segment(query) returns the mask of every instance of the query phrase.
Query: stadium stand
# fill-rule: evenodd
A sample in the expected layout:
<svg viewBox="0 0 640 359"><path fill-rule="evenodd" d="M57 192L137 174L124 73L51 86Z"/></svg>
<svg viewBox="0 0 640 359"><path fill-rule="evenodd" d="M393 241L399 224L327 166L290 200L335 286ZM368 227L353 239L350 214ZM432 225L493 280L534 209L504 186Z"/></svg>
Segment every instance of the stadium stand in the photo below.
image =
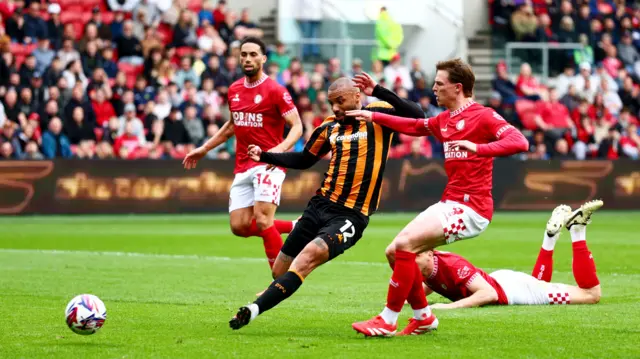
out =
<svg viewBox="0 0 640 359"><path fill-rule="evenodd" d="M10 0L1 3L0 60L0 159L85 158L159 159L180 157L217 131L230 118L225 91L242 73L236 59L239 40L246 35L263 36L264 32L253 19L248 8L238 14L228 8L225 1L186 0L149 2L145 1L61 0L54 2L26 2ZM640 145L637 128L640 105L640 8L629 1L490 0L492 36L503 44L510 41L580 43L585 47L552 57L548 65L553 78L542 83L528 64L540 62L536 52L520 52L521 68L518 76L511 76L504 61L498 63L491 85L493 90L487 104L524 132L530 139L532 151L521 159L572 158L637 158ZM316 58L314 63L301 63L283 43L270 42L266 72L290 90L304 122L304 136L293 150L300 150L315 126L331 113L326 101L326 88L336 77L363 72L362 61L355 59L347 72L338 58ZM430 88L432 83L417 60L395 56L386 62L375 61L367 71L384 85L420 104L428 117L440 112ZM435 140L398 136L389 155L394 158L440 158L443 153ZM235 144L233 140L209 154L210 158L226 159L234 157Z"/></svg>

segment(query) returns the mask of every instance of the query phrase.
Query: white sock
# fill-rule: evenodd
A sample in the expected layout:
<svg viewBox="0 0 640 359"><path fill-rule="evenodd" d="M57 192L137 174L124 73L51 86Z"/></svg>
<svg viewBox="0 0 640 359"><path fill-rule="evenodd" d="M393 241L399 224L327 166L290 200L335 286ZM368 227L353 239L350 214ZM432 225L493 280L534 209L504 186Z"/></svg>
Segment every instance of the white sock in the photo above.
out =
<svg viewBox="0 0 640 359"><path fill-rule="evenodd" d="M545 230L544 237L542 247L544 250L549 251L553 251L557 240L559 236L559 233L553 236L549 236Z"/></svg>
<svg viewBox="0 0 640 359"><path fill-rule="evenodd" d="M583 241L587 240L586 239L586 225L573 225L570 229L570 231L572 242Z"/></svg>
<svg viewBox="0 0 640 359"><path fill-rule="evenodd" d="M249 308L251 312L251 316L250 321L254 320L259 314L259 308L257 304L253 303L247 306Z"/></svg>
<svg viewBox="0 0 640 359"><path fill-rule="evenodd" d="M396 324L397 321L399 316L400 312L396 312L391 310L385 306L385 307L381 314L380 315L387 324Z"/></svg>
<svg viewBox="0 0 640 359"><path fill-rule="evenodd" d="M431 315L431 311L429 306L426 307L421 309L413 309L415 319L420 320L426 318L427 318Z"/></svg>

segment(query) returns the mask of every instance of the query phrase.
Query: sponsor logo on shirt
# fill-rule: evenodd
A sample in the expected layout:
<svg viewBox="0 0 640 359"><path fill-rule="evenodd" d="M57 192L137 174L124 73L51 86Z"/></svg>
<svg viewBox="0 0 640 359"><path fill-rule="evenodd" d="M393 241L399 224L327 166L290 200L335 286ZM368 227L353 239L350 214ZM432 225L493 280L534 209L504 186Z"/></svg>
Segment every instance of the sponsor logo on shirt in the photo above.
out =
<svg viewBox="0 0 640 359"><path fill-rule="evenodd" d="M330 142L332 145L337 143L338 141L341 142L350 142L355 139L355 140L366 139L367 137L367 132L356 132L358 133L348 135L344 135L340 136L336 135L330 137Z"/></svg>
<svg viewBox="0 0 640 359"><path fill-rule="evenodd" d="M232 116L235 126L246 127L263 127L263 115L261 114L250 113L240 112L233 112Z"/></svg>
<svg viewBox="0 0 640 359"><path fill-rule="evenodd" d="M239 96L239 94L236 94L234 98L231 100L234 102L238 102L240 101Z"/></svg>
<svg viewBox="0 0 640 359"><path fill-rule="evenodd" d="M260 94L257 94L254 99L255 104L259 104L262 100L262 98Z"/></svg>
<svg viewBox="0 0 640 359"><path fill-rule="evenodd" d="M464 120L460 120L456 125L456 129L460 131L464 129L465 123L465 121Z"/></svg>
<svg viewBox="0 0 640 359"><path fill-rule="evenodd" d="M444 155L445 159L467 159L468 157L468 152L465 150L459 150L457 146L453 146L450 142L444 142L443 145L444 151Z"/></svg>

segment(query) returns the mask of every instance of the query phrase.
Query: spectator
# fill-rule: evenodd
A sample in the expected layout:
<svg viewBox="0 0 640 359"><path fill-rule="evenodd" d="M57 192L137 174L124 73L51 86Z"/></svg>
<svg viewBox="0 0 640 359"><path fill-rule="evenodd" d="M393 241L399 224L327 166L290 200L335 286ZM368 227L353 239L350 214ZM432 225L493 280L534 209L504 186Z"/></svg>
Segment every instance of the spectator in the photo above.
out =
<svg viewBox="0 0 640 359"><path fill-rule="evenodd" d="M176 147L182 147L190 143L190 139L182 121L180 121L178 117L179 109L173 107L169 115L165 120L164 130L163 137L163 141L167 144L169 149L172 149Z"/></svg>
<svg viewBox="0 0 640 359"><path fill-rule="evenodd" d="M237 80L243 77L242 71L237 62L237 58L233 57L227 57L225 60L225 66L221 69L219 77L216 77L215 81L218 86L223 86L227 87Z"/></svg>
<svg viewBox="0 0 640 359"><path fill-rule="evenodd" d="M554 31L557 32L563 27L563 21L566 17L570 20L572 25L575 23L575 19L573 9L573 5L571 0L561 0L560 6L560 10L552 15L552 22L554 26Z"/></svg>
<svg viewBox="0 0 640 359"><path fill-rule="evenodd" d="M94 42L96 45L96 50L104 47L103 42L98 36L98 28L96 24L90 22L86 24L83 38L79 41L78 48L79 52L85 53L87 49L87 45L91 42Z"/></svg>
<svg viewBox="0 0 640 359"><path fill-rule="evenodd" d="M536 33L535 37L538 42L554 42L558 41L558 37L554 33L551 27L551 20L548 14L544 13L538 16L538 28L536 29Z"/></svg>
<svg viewBox="0 0 640 359"><path fill-rule="evenodd" d="M116 114L113 105L106 99L105 92L102 88L96 90L95 98L92 102L92 106L93 110L96 115L96 123L98 127L106 127L107 123L112 117L116 117Z"/></svg>
<svg viewBox="0 0 640 359"><path fill-rule="evenodd" d="M524 97L530 100L535 101L540 100L541 91L539 82L532 74L531 66L527 63L523 63L521 66L519 75L516 86L516 94L519 96Z"/></svg>
<svg viewBox="0 0 640 359"><path fill-rule="evenodd" d="M53 48L57 50L62 46L63 32L63 25L60 19L60 15L61 9L60 5L56 3L50 3L48 6L48 12L50 16L49 20L47 22L47 36L50 41Z"/></svg>
<svg viewBox="0 0 640 359"><path fill-rule="evenodd" d="M211 151L206 154L207 159L215 159L228 160L230 157L229 144L232 143L233 139L231 139L226 143L217 147ZM219 131L219 127L215 124L210 124L207 128L207 137L209 138L215 135Z"/></svg>
<svg viewBox="0 0 640 359"><path fill-rule="evenodd" d="M300 91L305 91L309 88L310 84L310 80L308 75L303 69L301 61L297 58L293 58L290 63L289 68L285 70L282 74L284 82L288 84L294 85Z"/></svg>
<svg viewBox="0 0 640 359"><path fill-rule="evenodd" d="M73 111L71 119L65 122L64 127L64 131L68 138L71 145L79 145L83 142L89 141L92 145L95 144L96 137L93 124L89 123L85 120L84 111L82 107L75 107Z"/></svg>
<svg viewBox="0 0 640 359"><path fill-rule="evenodd" d="M39 150L38 144L33 141L31 141L26 144L22 159L25 160L43 160L45 159L43 155Z"/></svg>
<svg viewBox="0 0 640 359"><path fill-rule="evenodd" d="M2 142L4 143L0 143L0 160L13 160L17 158L15 154L11 143L7 142Z"/></svg>
<svg viewBox="0 0 640 359"><path fill-rule="evenodd" d="M61 61L61 67L65 68L72 62L80 59L80 55L78 51L74 49L73 44L73 39L67 38L63 40L63 44L62 48L58 52L58 57Z"/></svg>
<svg viewBox="0 0 640 359"><path fill-rule="evenodd" d="M150 129L146 136L146 142L148 146L152 149L161 146L162 137L164 130L164 120L156 118L151 124Z"/></svg>
<svg viewBox="0 0 640 359"><path fill-rule="evenodd" d="M154 88L148 85L146 79L141 75L139 75L136 80L134 92L134 103L138 112L142 112L147 102L151 101L156 97Z"/></svg>
<svg viewBox="0 0 640 359"><path fill-rule="evenodd" d="M622 153L627 157L632 159L637 160L639 156L640 141L640 137L638 133L637 125L634 124L630 124L627 129L625 136L622 137L620 141Z"/></svg>
<svg viewBox="0 0 640 359"><path fill-rule="evenodd" d="M55 52L49 48L50 46L50 42L48 38L44 37L40 37L38 40L38 46L32 53L35 58L36 64L35 71L41 74L43 74L51 64L55 56Z"/></svg>
<svg viewBox="0 0 640 359"><path fill-rule="evenodd" d="M569 151L569 147L568 143L565 138L561 138L556 141L555 146L555 152L553 158L557 160L571 160L575 159L575 155L574 157Z"/></svg>
<svg viewBox="0 0 640 359"><path fill-rule="evenodd" d="M391 59L389 66L386 66L384 70L384 76L387 83L392 85L394 88L399 86L409 91L413 89L413 84L409 70L404 66L402 65L400 55L396 53Z"/></svg>
<svg viewBox="0 0 640 359"><path fill-rule="evenodd" d="M111 159L115 158L115 157L112 146L107 142L105 141L101 141L96 147L96 157L99 159Z"/></svg>
<svg viewBox="0 0 640 359"><path fill-rule="evenodd" d="M62 66L62 62L59 57L55 56L52 61L44 76L44 82L46 86L55 87L58 83L60 79L63 75L64 67Z"/></svg>
<svg viewBox="0 0 640 359"><path fill-rule="evenodd" d="M603 104L612 115L617 116L622 108L622 102L617 92L614 91L609 88L609 83L604 77L601 81L601 89L603 100Z"/></svg>
<svg viewBox="0 0 640 359"><path fill-rule="evenodd" d="M57 157L66 158L70 158L72 154L68 138L62 133L62 122L59 118L55 117L49 123L48 131L44 131L42 139L42 149L44 156L48 159L52 159Z"/></svg>
<svg viewBox="0 0 640 359"><path fill-rule="evenodd" d="M592 102L596 93L598 89L599 84L597 76L591 75L591 66L588 62L584 62L580 64L580 72L573 81L573 83L579 96L585 98L590 102Z"/></svg>
<svg viewBox="0 0 640 359"><path fill-rule="evenodd" d="M578 64L586 63L590 65L594 63L595 59L593 49L590 44L587 34L579 34L579 41L583 48L574 50L573 57L575 63Z"/></svg>
<svg viewBox="0 0 640 359"><path fill-rule="evenodd" d="M16 8L11 17L6 20L6 34L10 37L13 42L24 43L26 38L25 29L25 19L21 8Z"/></svg>
<svg viewBox="0 0 640 359"><path fill-rule="evenodd" d="M386 7L382 7L377 21L375 27L375 34L377 45L377 49L373 60L380 60L384 66L388 65L394 57L398 56L398 47L402 44L404 37L403 29L401 25L394 20L387 11Z"/></svg>
<svg viewBox="0 0 640 359"><path fill-rule="evenodd" d="M157 118L162 119L167 118L171 110L172 105L169 99L169 95L166 89L161 88L158 93L156 99L154 107L153 113Z"/></svg>
<svg viewBox="0 0 640 359"><path fill-rule="evenodd" d="M143 139L141 140L135 129L136 125L132 122L127 122L124 127L123 133L117 137L112 148L119 158L126 159L133 159L136 155L136 151L140 149L144 144Z"/></svg>
<svg viewBox="0 0 640 359"><path fill-rule="evenodd" d="M185 129L190 139L190 143L194 144L198 146L201 144L205 137L205 130L202 122L197 116L198 111L196 107L190 106L185 109L185 115L183 121Z"/></svg>
<svg viewBox="0 0 640 359"><path fill-rule="evenodd" d="M410 72L411 79L413 84L415 85L419 80L424 80L425 84L428 80L427 77L424 71L422 70L420 61L419 57L413 57L412 60L412 64Z"/></svg>
<svg viewBox="0 0 640 359"><path fill-rule="evenodd" d="M116 39L120 38L123 34L124 24L125 20L124 13L121 11L116 11L118 10L114 11L114 19L110 25L110 30L112 37L110 38L115 39Z"/></svg>
<svg viewBox="0 0 640 359"><path fill-rule="evenodd" d="M578 34L576 33L573 18L570 16L564 16L561 20L559 30L558 28L557 33L558 41L562 43L573 43L577 42L578 38Z"/></svg>
<svg viewBox="0 0 640 359"><path fill-rule="evenodd" d="M578 15L576 19L575 28L576 32L580 35L584 35L588 37L591 33L590 20L590 8L586 3L580 6ZM580 63L579 61L575 63Z"/></svg>
<svg viewBox="0 0 640 359"><path fill-rule="evenodd" d="M177 47L194 46L197 44L197 39L195 31L195 26L191 11L183 10L180 14L179 20L177 24L174 29L173 42L173 46Z"/></svg>
<svg viewBox="0 0 640 359"><path fill-rule="evenodd" d="M620 132L614 127L610 127L607 135L602 141L598 149L598 158L612 160L618 159L621 153L623 153L620 140L621 138Z"/></svg>
<svg viewBox="0 0 640 359"><path fill-rule="evenodd" d="M91 74L98 68L102 69L104 65L103 60L101 56L98 52L98 47L96 41L92 41L87 44L86 49L82 56L82 66L83 74Z"/></svg>
<svg viewBox="0 0 640 359"><path fill-rule="evenodd" d="M575 129L575 126L569 115L568 109L558 101L557 91L552 87L549 91L549 101L539 105L538 111L538 115L535 119L537 127L545 132L546 135L555 140L563 136L567 130Z"/></svg>
<svg viewBox="0 0 640 359"><path fill-rule="evenodd" d="M34 104L33 99L33 93L30 87L23 87L20 91L19 109L20 113L24 115L24 116L28 116L32 113L36 112L38 107Z"/></svg>
<svg viewBox="0 0 640 359"><path fill-rule="evenodd" d="M618 94L621 100L623 106L629 108L633 114L638 114L640 110L640 87L639 87L633 83L633 79L628 75L624 80L623 86L619 90Z"/></svg>
<svg viewBox="0 0 640 359"><path fill-rule="evenodd" d="M102 66L104 70L110 79L111 79L115 78L118 72L118 68L117 64L113 61L113 50L110 48L105 48L102 53L103 63L102 61Z"/></svg>
<svg viewBox="0 0 640 359"><path fill-rule="evenodd" d="M135 104L129 103L125 105L124 111L124 115L119 118L119 126L118 135L120 136L127 132L128 135L136 136L139 140L140 145L145 143L144 125L141 120L136 117L136 109ZM119 149L114 148L117 154ZM130 127L127 131L128 125Z"/></svg>
<svg viewBox="0 0 640 359"><path fill-rule="evenodd" d="M29 54L26 58L24 64L21 66L19 71L20 83L21 86L27 86L30 84L30 80L33 75L36 71L36 66L37 62L35 57L33 54Z"/></svg>
<svg viewBox="0 0 640 359"><path fill-rule="evenodd" d="M537 26L537 21L536 16L533 14L533 10L529 4L523 4L518 7L511 17L511 22L512 26L515 36L516 41L535 41L535 34Z"/></svg>
<svg viewBox="0 0 640 359"><path fill-rule="evenodd" d="M180 69L176 72L175 76L174 81L178 87L184 87L185 81L190 81L195 85L193 86L199 87L200 83L200 77L196 75L195 71L193 69L191 60L188 56L184 56L181 60L180 65Z"/></svg>
<svg viewBox="0 0 640 359"><path fill-rule="evenodd" d="M602 67L606 70L608 75L612 78L616 78L620 69L623 68L623 63L618 59L617 54L617 50L615 46L609 46L606 50L607 56L602 62Z"/></svg>
<svg viewBox="0 0 640 359"><path fill-rule="evenodd" d="M91 104L85 100L84 92L83 88L81 84L76 84L72 90L72 96L70 100L65 107L63 116L65 121L70 120L73 116L73 110L77 107L82 107L85 115L88 122L95 123L96 121L95 113L93 111Z"/></svg>
<svg viewBox="0 0 640 359"><path fill-rule="evenodd" d="M219 0L217 5L213 12L213 17L214 21L213 21L215 29L219 31L222 25L225 21L227 12L226 4L226 0Z"/></svg>
<svg viewBox="0 0 640 359"><path fill-rule="evenodd" d="M623 65L631 72L639 73L640 65L638 62L640 61L640 54L632 42L632 38L630 33L623 34L621 42L618 45L618 53Z"/></svg>
<svg viewBox="0 0 640 359"><path fill-rule="evenodd" d="M570 84L568 90L565 94L560 100L560 103L567 107L568 110L571 114L579 105L581 100L577 93L575 86L571 85Z"/></svg>
<svg viewBox="0 0 640 359"><path fill-rule="evenodd" d="M122 36L116 39L115 42L119 56L119 61L131 64L132 65L141 65L145 62L142 56L142 48L139 40L133 35L133 22L130 20L126 20L123 24Z"/></svg>
<svg viewBox="0 0 640 359"><path fill-rule="evenodd" d="M278 41L276 44L276 51L269 54L269 62L277 64L281 72L290 67L289 66L292 58L288 55L285 44ZM304 50L302 55L306 55L304 52ZM304 45L307 46L309 45Z"/></svg>
<svg viewBox="0 0 640 359"><path fill-rule="evenodd" d="M26 120L26 116L20 113L20 109L18 105L18 95L15 88L10 88L6 93L4 99L4 112L8 121L17 122Z"/></svg>
<svg viewBox="0 0 640 359"><path fill-rule="evenodd" d="M0 136L0 143L8 143L11 145L12 151L11 151L13 158L18 158L22 157L22 150L20 142L17 131L18 126L15 122L6 121L3 126L3 130Z"/></svg>
<svg viewBox="0 0 640 359"><path fill-rule="evenodd" d="M559 97L563 97L567 93L570 86L575 76L575 71L573 65L566 65L563 73L556 77L555 87L557 91Z"/></svg>

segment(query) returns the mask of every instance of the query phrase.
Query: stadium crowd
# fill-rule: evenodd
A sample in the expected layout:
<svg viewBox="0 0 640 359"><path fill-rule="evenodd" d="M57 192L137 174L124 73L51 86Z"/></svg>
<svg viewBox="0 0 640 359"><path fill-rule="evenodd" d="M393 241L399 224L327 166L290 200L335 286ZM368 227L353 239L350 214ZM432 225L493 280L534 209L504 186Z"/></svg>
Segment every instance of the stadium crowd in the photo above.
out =
<svg viewBox="0 0 640 359"><path fill-rule="evenodd" d="M638 130L638 119L640 108L640 5L634 1L616 0L501 0L490 0L493 33L505 36L508 41L536 42L577 43L584 45L582 49L558 51L551 57L549 65L551 71L559 74L544 85L536 79L528 62L538 61L532 53L523 53L524 61L516 78L509 77L504 61L497 65L495 78L492 82L494 93L490 101L508 121L530 133L531 150L527 157L533 159L583 159L596 158L601 159L638 158L640 145Z"/></svg>
<svg viewBox="0 0 640 359"><path fill-rule="evenodd" d="M237 60L239 40L248 35L262 36L262 31L253 20L249 9L244 9L238 14L228 8L226 1L196 0L59 0L48 2L8 0L0 3L0 99L0 159L91 158L156 159L179 158L213 134L230 118L226 95L228 86L243 75ZM526 159L637 157L640 144L636 126L640 102L638 83L640 33L637 29L640 12L626 6L624 15L614 1L594 2L539 0L533 2L496 0L492 6L492 21L498 30L502 24L514 29L513 36L525 26L516 25L524 15L536 22L536 30L518 38L523 41L567 41L566 31L559 24L573 19L575 39L585 30L589 42L584 50L571 55L553 90L538 83L525 63L515 84L508 75L503 63L499 64L489 105L530 136L531 152ZM362 70L363 62L355 58L349 71L344 72L338 57L318 62L307 72L299 58L292 57L284 44L270 45L265 72L288 89L297 105L304 127L304 135L292 150L299 151L315 127L331 114L326 91L329 84L340 76L352 76ZM386 66L376 60L368 71L379 83L420 104L428 117L443 111L435 105L430 82L417 59L406 61L395 54ZM442 158L442 147L432 138L417 138L401 135L395 138L390 156L394 158ZM235 155L234 138L209 154L209 158L228 159ZM589 27L577 26L588 9ZM550 21L543 30L537 28L538 18L542 24ZM593 25L601 18L604 26Z"/></svg>

